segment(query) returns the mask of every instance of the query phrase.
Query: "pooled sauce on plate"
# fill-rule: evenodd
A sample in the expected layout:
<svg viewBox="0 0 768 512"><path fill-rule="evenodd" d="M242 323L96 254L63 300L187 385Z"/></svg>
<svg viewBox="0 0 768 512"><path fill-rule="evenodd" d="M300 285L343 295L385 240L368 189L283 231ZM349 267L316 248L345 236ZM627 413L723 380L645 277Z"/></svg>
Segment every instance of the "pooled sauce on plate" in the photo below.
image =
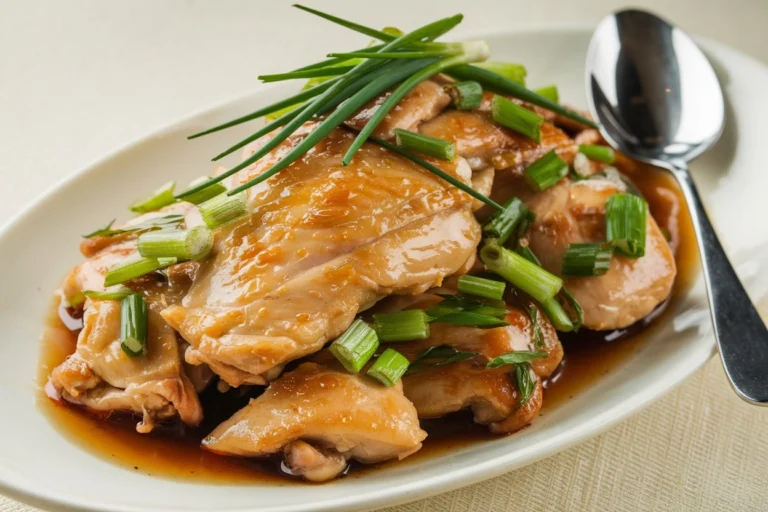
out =
<svg viewBox="0 0 768 512"><path fill-rule="evenodd" d="M80 320L61 308L56 297L46 319L38 371L39 405L62 435L86 449L130 470L149 475L226 484L246 483L251 484L290 485L292 481L280 468L279 458L245 459L216 455L200 448L200 442L214 427L248 402L250 396L234 388L222 396L212 385L199 396L205 411L204 423L194 429L177 424L160 427L147 436L135 432L136 417L114 413L106 420L72 405L49 399L45 389L50 371L74 352ZM638 170L630 174L631 179L644 194L655 219L668 236L676 258L678 273L671 297L647 318L626 329L603 332L584 331L574 334L560 336L566 355L559 369L545 384L543 414L561 404L617 368L641 347L655 329L647 324L659 325L671 320L671 313L664 310L688 289L697 272L696 241L683 199L672 178L663 172L647 166L638 166ZM422 426L429 434L421 450L398 464L407 463L494 437L486 427L474 423L470 413L457 413L435 420L421 421ZM370 467L352 463L351 472L359 474L358 469Z"/></svg>

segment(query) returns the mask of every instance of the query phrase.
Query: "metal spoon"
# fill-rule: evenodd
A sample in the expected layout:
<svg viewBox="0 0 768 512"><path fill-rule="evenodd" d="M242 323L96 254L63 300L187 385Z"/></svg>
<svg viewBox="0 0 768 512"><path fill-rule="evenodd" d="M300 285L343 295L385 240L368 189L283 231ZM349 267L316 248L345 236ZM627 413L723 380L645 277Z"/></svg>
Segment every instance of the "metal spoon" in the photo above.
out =
<svg viewBox="0 0 768 512"><path fill-rule="evenodd" d="M724 123L724 102L719 82L708 60L689 36L679 28L647 12L636 10L625 10L606 17L598 26L590 43L586 66L590 109L602 125L601 132L613 146L637 159L668 169L677 180L686 198L697 236L714 329L724 367L732 386L740 397L753 404L768 405L768 332L728 259L708 217L686 163L712 146L719 139Z"/></svg>

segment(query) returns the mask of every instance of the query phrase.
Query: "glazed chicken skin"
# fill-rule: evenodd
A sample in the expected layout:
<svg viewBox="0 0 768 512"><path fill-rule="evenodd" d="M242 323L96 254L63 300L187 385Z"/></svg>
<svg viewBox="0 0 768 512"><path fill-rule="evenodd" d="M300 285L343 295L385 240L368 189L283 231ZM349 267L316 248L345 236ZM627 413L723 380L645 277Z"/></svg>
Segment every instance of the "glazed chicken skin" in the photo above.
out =
<svg viewBox="0 0 768 512"><path fill-rule="evenodd" d="M481 230L472 213L473 198L407 160L375 144L366 143L349 166L340 166L341 158L355 133L340 127L284 171L249 190L250 217L218 236L210 259L204 264L183 304L167 308L162 315L192 346L185 356L191 364L207 363L228 385L265 384L288 362L314 352L345 331L357 314L389 294L417 294L440 284L444 278L472 266ZM309 122L303 129L237 178L239 184L266 170L315 126ZM468 184L472 175L462 158L452 164L440 162L443 169Z"/></svg>
<svg viewBox="0 0 768 512"><path fill-rule="evenodd" d="M403 458L419 450L427 434L420 428L415 407L403 396L402 384L387 388L367 376L350 374L337 363L330 362L328 366L306 361L295 370L284 374L270 385L264 393L219 426L203 442L203 448L222 454L242 456L263 456L284 451L286 464L293 473L317 481L334 477L345 468L349 458L365 463L372 463L394 458Z"/></svg>

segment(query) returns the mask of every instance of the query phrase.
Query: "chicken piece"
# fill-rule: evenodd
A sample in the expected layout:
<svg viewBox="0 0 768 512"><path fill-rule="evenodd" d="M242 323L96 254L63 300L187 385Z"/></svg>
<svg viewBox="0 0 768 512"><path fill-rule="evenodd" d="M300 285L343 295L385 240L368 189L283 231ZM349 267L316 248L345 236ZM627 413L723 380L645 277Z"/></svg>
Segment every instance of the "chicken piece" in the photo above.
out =
<svg viewBox="0 0 768 512"><path fill-rule="evenodd" d="M451 102L450 96L444 91L443 87L434 81L428 79L414 87L396 106L392 108L373 132L375 136L387 140L394 140L394 129L399 128L416 132L419 124L436 116ZM362 108L344 123L357 131L361 130L378 109L381 104L390 96L391 92L386 92L373 100Z"/></svg>
<svg viewBox="0 0 768 512"><path fill-rule="evenodd" d="M673 253L654 219L648 215L645 256L634 260L614 253L608 272L602 276L565 279L565 285L584 309L584 327L598 330L610 330L626 327L646 316L670 294L676 275L676 266ZM561 273L564 254L570 243L592 243L605 241L605 202L612 195L622 191L619 184L606 179L593 179L575 182L566 179L543 192L528 199L528 206L538 215L528 235L531 249L539 258L544 268L556 274Z"/></svg>
<svg viewBox="0 0 768 512"><path fill-rule="evenodd" d="M195 282L180 306L170 306L162 315L191 345L185 356L189 363L206 363L231 386L268 383L266 374L290 361L319 350L327 342L343 333L357 314L388 294L418 294L472 265L481 230L472 214L473 198L407 160L372 143L366 143L349 166L341 166L340 159L355 136L353 132L339 128L284 171L249 190L250 217L218 234L211 258L202 264ZM315 125L309 122L295 137L289 139L237 179L240 183L266 170ZM459 163L439 162L443 169L469 184L471 179L469 169Z"/></svg>
<svg viewBox="0 0 768 512"><path fill-rule="evenodd" d="M537 143L531 139L493 123L490 113L490 99L493 95L486 95L482 104L478 109L471 111L447 110L432 120L424 123L419 127L419 131L424 134L450 141L456 144L457 153L468 161L471 168L476 171L491 166L497 170L510 169L519 173L522 169L553 149L570 164L577 151L577 146L564 132L547 121L541 125L541 142Z"/></svg>
<svg viewBox="0 0 768 512"><path fill-rule="evenodd" d="M261 395L216 428L202 443L205 449L221 454L254 457L277 453L284 449L286 464L291 471L312 480L327 480L339 474L346 466L346 460L355 459L364 463L373 463L395 458L401 459L419 450L427 434L420 429L415 408L403 395L401 385L386 387L361 374L351 375L337 364L327 366L305 361L295 370L281 376Z"/></svg>
<svg viewBox="0 0 768 512"><path fill-rule="evenodd" d="M176 416L189 425L197 425L202 418L203 411L193 386L183 371L181 356L175 332L165 323L156 311L157 306L149 308L148 329L148 352L146 356L133 358L124 353L120 344L120 322L121 312L120 301L94 300L89 302L83 318L83 328L78 337L76 352L52 372L51 383L64 399L97 411L107 412L121 410L132 411L143 416L142 422L137 425L137 432L146 433L151 431L155 421L168 419Z"/></svg>

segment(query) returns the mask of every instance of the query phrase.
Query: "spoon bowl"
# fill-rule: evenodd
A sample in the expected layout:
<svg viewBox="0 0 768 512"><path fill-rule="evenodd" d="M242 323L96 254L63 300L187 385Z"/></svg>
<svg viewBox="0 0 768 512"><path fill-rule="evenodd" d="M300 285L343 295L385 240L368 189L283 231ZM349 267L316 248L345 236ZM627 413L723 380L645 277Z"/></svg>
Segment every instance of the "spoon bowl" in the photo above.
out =
<svg viewBox="0 0 768 512"><path fill-rule="evenodd" d="M676 178L686 198L698 240L703 271L708 293L714 330L726 372L735 392L745 400L756 405L768 405L768 331L735 272L714 230L686 164L714 145L722 133L725 121L725 107L722 91L715 72L704 54L690 37L678 27L648 12L636 10L624 10L606 17L594 32L587 55L586 72L590 110L601 124L601 133L611 145L637 159L668 169Z"/></svg>

